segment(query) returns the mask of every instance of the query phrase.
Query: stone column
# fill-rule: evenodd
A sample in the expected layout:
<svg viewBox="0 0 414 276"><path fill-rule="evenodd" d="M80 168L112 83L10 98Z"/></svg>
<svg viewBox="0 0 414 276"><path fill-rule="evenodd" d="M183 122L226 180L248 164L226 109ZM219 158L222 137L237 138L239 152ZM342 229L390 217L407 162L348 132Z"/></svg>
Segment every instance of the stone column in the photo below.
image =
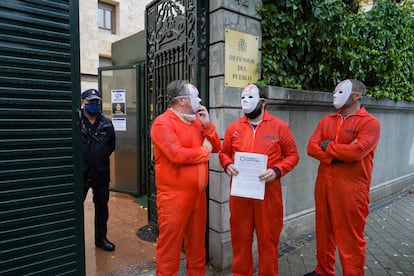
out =
<svg viewBox="0 0 414 276"><path fill-rule="evenodd" d="M210 97L210 114L212 121L216 124L219 135L223 138L227 126L233 121L241 116L240 101L241 88L225 86L224 80L225 64L225 29L230 29L259 37L259 48L261 44L261 34L260 17L256 10L256 5L262 3L262 1L254 0L218 0L214 1L210 1L209 14L209 26L210 30L209 51L210 58L209 73ZM209 255L210 263L217 268L222 269L229 268L231 264L232 253L230 233L229 216L229 179L221 167L218 161L218 155L214 154L210 162L209 201Z"/></svg>

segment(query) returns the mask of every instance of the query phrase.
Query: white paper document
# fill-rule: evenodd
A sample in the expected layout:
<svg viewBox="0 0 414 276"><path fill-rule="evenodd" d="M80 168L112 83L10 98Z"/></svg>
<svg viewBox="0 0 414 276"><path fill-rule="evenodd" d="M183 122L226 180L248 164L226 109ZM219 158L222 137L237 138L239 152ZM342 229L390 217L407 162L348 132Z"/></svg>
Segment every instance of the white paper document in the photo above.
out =
<svg viewBox="0 0 414 276"><path fill-rule="evenodd" d="M114 128L115 131L125 131L127 130L126 123L126 118L112 118L112 121Z"/></svg>
<svg viewBox="0 0 414 276"><path fill-rule="evenodd" d="M234 164L235 168L239 171L238 175L232 177L231 196L237 196L258 199L264 199L265 187L265 181L258 178L258 176L266 170L267 166L267 155L253 153L239 152L235 152Z"/></svg>

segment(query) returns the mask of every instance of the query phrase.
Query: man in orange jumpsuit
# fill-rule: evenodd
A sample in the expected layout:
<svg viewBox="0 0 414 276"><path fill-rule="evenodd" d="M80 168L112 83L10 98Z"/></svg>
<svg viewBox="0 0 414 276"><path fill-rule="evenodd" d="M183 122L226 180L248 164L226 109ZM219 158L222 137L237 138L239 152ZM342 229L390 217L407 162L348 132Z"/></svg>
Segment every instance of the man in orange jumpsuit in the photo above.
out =
<svg viewBox="0 0 414 276"><path fill-rule="evenodd" d="M336 86L333 96L333 103L338 112L326 116L321 119L309 141L307 149L309 155L320 161L315 188L317 263L316 270L304 275L335 275L335 252L338 247L344 275L364 275L364 268L366 252L366 243L363 233L368 213L369 193L374 154L380 135L380 122L361 106L361 99L365 93L365 86L362 82L353 79L343 81Z"/></svg>
<svg viewBox="0 0 414 276"><path fill-rule="evenodd" d="M156 255L156 269L157 275L177 275L179 270L180 254L183 239L186 258L186 269L187 275L205 275L206 260L205 255L206 207L206 188L208 181L208 163L210 156L210 152L218 152L220 147L220 139L216 132L214 124L210 122L209 115L206 107L200 105L197 88L185 81L174 81L167 86L167 93L170 100L170 108L154 120L151 130L155 161L155 171L157 194L156 200L158 216L158 224L160 233L157 244Z"/></svg>
<svg viewBox="0 0 414 276"><path fill-rule="evenodd" d="M233 275L252 275L253 271L252 243L254 230L257 235L259 259L259 275L278 275L278 247L280 235L283 225L283 211L281 185L281 177L285 175L297 165L299 157L294 139L287 123L269 113L265 109L267 96L262 87L253 84L246 87L241 94L241 106L245 115L230 124L227 128L219 156L221 165L229 176L237 175L238 171L234 164L235 152L246 152L263 154L268 156L267 169L257 177L265 182L265 194L263 200L230 195L230 226L233 254L232 269Z"/></svg>

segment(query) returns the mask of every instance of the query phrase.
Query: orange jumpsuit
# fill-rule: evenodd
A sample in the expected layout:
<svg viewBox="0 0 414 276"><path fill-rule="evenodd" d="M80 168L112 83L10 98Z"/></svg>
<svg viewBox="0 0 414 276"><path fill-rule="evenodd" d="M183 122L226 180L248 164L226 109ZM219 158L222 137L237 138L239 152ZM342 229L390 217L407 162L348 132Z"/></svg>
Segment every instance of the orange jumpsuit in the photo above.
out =
<svg viewBox="0 0 414 276"><path fill-rule="evenodd" d="M215 130L215 126L211 123L204 129L198 118L189 124L184 123L173 111L169 109L154 120L151 130L151 136L154 148L155 164L155 171L157 194L156 200L158 216L158 224L160 232L156 251L157 275L177 275L179 270L180 254L183 239L187 264L187 275L205 275L205 249L206 211L206 188L208 181L208 163L210 156L209 148L202 146L205 136L210 141L213 147L213 152L218 152L220 145L220 139Z"/></svg>
<svg viewBox="0 0 414 276"><path fill-rule="evenodd" d="M310 138L307 149L309 155L320 161L315 189L316 227L317 257L318 263L315 272L320 275L335 275L335 257L336 247L338 247L344 275L364 275L364 266L366 252L365 248L366 242L363 235L367 214L368 216L369 193L373 163L374 152L380 136L380 124L378 120L367 112L364 107L357 112L343 119L339 112L325 116L319 123L314 133ZM324 152L321 148L320 143L325 140L331 140ZM331 164L334 158L344 162Z"/></svg>
<svg viewBox="0 0 414 276"><path fill-rule="evenodd" d="M230 223L233 254L232 271L234 275L252 275L253 269L252 246L254 229L256 230L259 258L259 275L278 275L278 247L280 235L283 225L283 209L280 177L273 181L265 183L265 195L264 200L252 199L234 196L230 196ZM280 119L271 115L265 110L262 122L254 129L245 116L237 120L228 126L219 156L220 162L224 169L234 161L235 151L265 154L268 156L268 168L277 167L283 176L293 169L298 163L299 157L294 139L288 125Z"/></svg>

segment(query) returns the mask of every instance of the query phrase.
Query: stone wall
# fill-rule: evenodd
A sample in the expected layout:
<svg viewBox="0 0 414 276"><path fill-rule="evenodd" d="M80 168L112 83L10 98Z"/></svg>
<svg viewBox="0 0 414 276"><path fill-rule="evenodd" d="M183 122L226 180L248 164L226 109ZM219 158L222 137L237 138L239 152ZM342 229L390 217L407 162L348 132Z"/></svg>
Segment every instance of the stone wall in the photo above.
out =
<svg viewBox="0 0 414 276"><path fill-rule="evenodd" d="M332 94L325 92L301 91L276 87L268 87L271 100L269 101L268 108L270 112L288 122L295 137L301 159L295 170L283 178L283 198L285 210L285 224L281 239L286 240L298 237L314 230L314 205L313 190L317 172L318 161L308 156L306 149L307 143L319 120L325 115L336 111L332 106ZM372 176L371 193L371 203L378 201L398 192L414 184L414 103L396 102L388 100L377 100L371 97L364 97L362 104L366 109L381 121L381 135L374 159L374 168Z"/></svg>

